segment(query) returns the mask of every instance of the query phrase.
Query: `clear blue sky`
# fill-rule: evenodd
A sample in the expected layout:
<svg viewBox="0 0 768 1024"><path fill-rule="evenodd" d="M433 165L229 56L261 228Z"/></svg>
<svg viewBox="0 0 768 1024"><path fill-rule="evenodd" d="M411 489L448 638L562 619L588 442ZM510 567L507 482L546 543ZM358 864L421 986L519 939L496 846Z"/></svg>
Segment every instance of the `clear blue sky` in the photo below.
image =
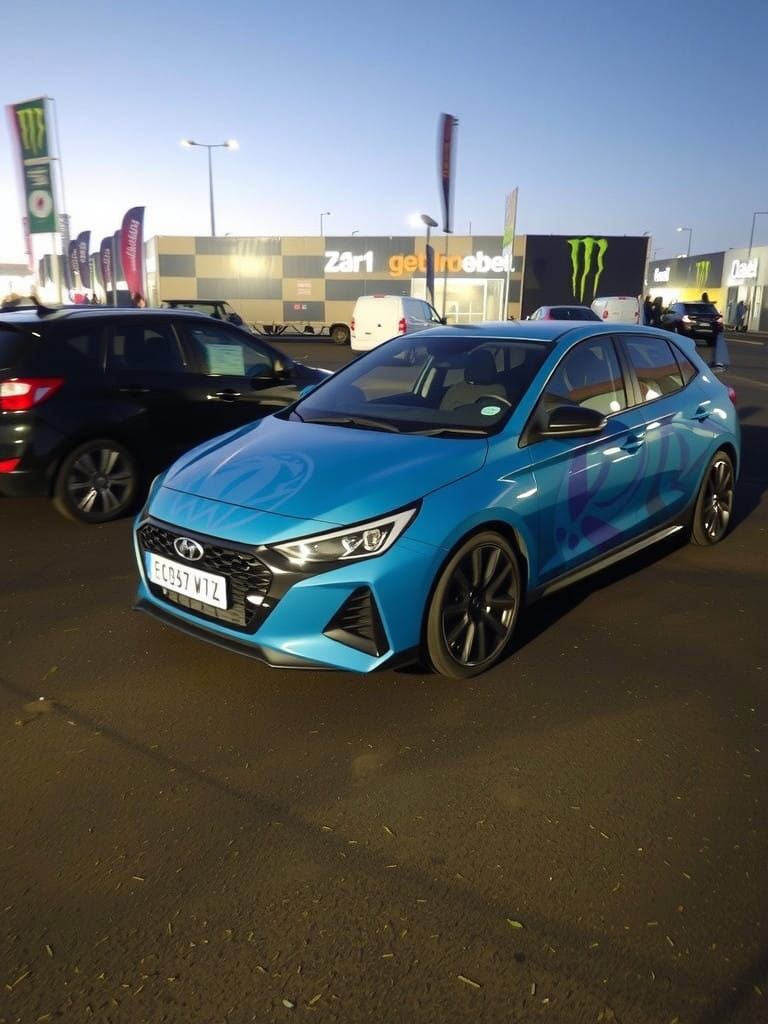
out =
<svg viewBox="0 0 768 1024"><path fill-rule="evenodd" d="M48 94L56 99L67 207L74 233L91 228L95 242L115 229L128 206L146 205L145 234L205 234L209 231L207 153L178 146L184 136L208 143L237 138L240 151L214 151L217 234L317 234L323 210L325 234L409 234L408 214L425 211L441 221L436 170L436 135L440 111L459 118L455 200L455 231L501 234L505 193L519 185L518 233L651 233L659 257L686 250L687 235L674 232L678 224L693 227L693 253L747 245L754 210L768 210L768 144L766 140L768 5L764 0L672 0L631 4L618 0L559 0L504 3L499 0L390 0L386 3L363 0L157 0L79 9L55 0L39 0L31 7L13 3L3 16L2 103ZM22 257L21 210L8 124L0 134L0 260ZM768 217L759 217L754 244L768 244Z"/></svg>

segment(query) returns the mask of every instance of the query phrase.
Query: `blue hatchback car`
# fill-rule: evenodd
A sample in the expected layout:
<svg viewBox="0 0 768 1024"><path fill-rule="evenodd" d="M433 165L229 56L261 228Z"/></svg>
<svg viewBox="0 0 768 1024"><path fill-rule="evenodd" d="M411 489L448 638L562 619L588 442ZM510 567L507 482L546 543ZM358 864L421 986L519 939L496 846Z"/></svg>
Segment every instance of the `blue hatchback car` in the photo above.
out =
<svg viewBox="0 0 768 1024"><path fill-rule="evenodd" d="M648 328L593 323L529 322L444 327L392 340L356 359L285 410L199 446L182 457L155 481L134 531L140 577L137 607L184 631L277 666L336 668L362 672L421 659L446 676L467 677L486 671L505 654L524 604L678 531L705 546L721 541L731 521L740 449L739 424L729 391L686 340Z"/></svg>

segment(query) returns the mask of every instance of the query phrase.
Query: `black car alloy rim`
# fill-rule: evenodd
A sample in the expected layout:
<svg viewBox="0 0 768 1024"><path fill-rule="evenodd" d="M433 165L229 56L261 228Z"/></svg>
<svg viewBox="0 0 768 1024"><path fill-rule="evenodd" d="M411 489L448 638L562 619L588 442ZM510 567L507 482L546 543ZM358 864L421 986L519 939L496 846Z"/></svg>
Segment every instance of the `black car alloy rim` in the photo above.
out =
<svg viewBox="0 0 768 1024"><path fill-rule="evenodd" d="M442 610L442 625L444 640L448 651L459 665L471 666L481 664L496 657L506 645L513 629L518 598L517 576L512 559L505 551L491 543L471 549L457 564L448 583Z"/></svg>
<svg viewBox="0 0 768 1024"><path fill-rule="evenodd" d="M84 451L72 465L67 482L67 492L74 507L82 514L108 514L120 509L130 497L133 482L130 468L120 452L110 448L98 448Z"/></svg>
<svg viewBox="0 0 768 1024"><path fill-rule="evenodd" d="M718 540L727 530L731 515L733 502L733 473L729 462L723 459L717 459L711 466L707 479L702 510L704 531L709 540L714 541Z"/></svg>

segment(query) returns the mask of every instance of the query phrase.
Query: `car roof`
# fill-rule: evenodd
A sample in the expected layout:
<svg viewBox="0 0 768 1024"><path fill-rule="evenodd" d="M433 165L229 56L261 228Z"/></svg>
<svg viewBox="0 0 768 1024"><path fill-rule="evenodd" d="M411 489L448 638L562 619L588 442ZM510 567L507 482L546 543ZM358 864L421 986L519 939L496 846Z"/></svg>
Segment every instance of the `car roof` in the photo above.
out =
<svg viewBox="0 0 768 1024"><path fill-rule="evenodd" d="M76 305L63 307L43 307L12 311L3 314L0 324L7 320L17 323L39 324L49 322L59 322L72 317L87 318L144 317L184 317L194 319L210 320L193 309L164 309L157 307L138 308L132 307L117 307L97 305Z"/></svg>
<svg viewBox="0 0 768 1024"><path fill-rule="evenodd" d="M525 321L512 321L486 322L471 324L457 324L428 329L430 336L455 336L459 333L499 340L529 340L554 343L568 336L575 340L600 334L633 333L647 334L651 333L669 338L669 332L634 325L610 323L598 320L594 321L541 320ZM419 339L414 334L414 344Z"/></svg>

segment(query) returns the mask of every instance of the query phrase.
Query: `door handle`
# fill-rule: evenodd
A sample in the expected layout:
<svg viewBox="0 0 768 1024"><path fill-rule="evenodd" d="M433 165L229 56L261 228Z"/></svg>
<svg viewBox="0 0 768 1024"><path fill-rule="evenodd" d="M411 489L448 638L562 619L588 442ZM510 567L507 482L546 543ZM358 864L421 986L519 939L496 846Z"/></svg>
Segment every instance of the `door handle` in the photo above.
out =
<svg viewBox="0 0 768 1024"><path fill-rule="evenodd" d="M237 400L242 394L231 389L227 389L223 391L214 393L213 395L208 395L209 398L216 398L225 401L231 402Z"/></svg>
<svg viewBox="0 0 768 1024"><path fill-rule="evenodd" d="M134 395L145 394L150 392L150 388L134 387L124 387L119 389L120 393L126 393L124 394Z"/></svg>
<svg viewBox="0 0 768 1024"><path fill-rule="evenodd" d="M621 446L622 450L625 451L632 452L638 450L644 443L644 439L638 435L630 434Z"/></svg>
<svg viewBox="0 0 768 1024"><path fill-rule="evenodd" d="M699 405L693 415L693 418L699 421L702 421L708 418L710 414L709 403L707 402Z"/></svg>

